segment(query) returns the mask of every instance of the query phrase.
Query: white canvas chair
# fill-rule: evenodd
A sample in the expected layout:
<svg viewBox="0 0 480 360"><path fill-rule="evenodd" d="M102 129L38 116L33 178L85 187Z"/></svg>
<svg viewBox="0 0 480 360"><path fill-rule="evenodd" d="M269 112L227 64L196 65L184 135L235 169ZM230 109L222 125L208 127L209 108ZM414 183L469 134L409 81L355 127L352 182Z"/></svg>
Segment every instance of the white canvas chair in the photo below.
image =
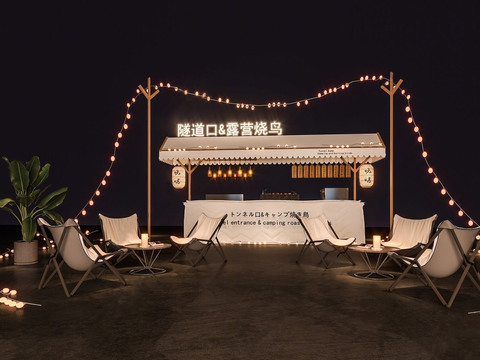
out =
<svg viewBox="0 0 480 360"><path fill-rule="evenodd" d="M474 265L474 258L480 247L480 227L470 228L461 228L454 225L449 221L445 219L437 228L437 230L426 245L415 257L404 256L394 252L390 253L390 257L398 263L402 263L406 268L388 290L392 292L403 278L411 271L415 273L425 285L430 286L442 304L450 308L452 305L467 275L479 291L480 289L480 276ZM463 269L461 275L448 301L441 295L436 285L434 284L433 279L447 278L455 274L459 269Z"/></svg>
<svg viewBox="0 0 480 360"><path fill-rule="evenodd" d="M436 214L428 218L420 219L411 219L402 217L395 213L389 241L382 243L385 246L395 247L401 249L410 249L421 244L425 244L429 241L434 229L434 224L437 218Z"/></svg>
<svg viewBox="0 0 480 360"><path fill-rule="evenodd" d="M140 233L140 229L136 212L128 217L116 218L107 217L100 213L99 217L104 238L108 249L117 250L121 249L125 252L117 259L117 264L129 255L133 255L133 250L125 248L126 245L137 244L141 244Z"/></svg>
<svg viewBox="0 0 480 360"><path fill-rule="evenodd" d="M348 253L348 246L352 245L355 240L355 237L351 237L347 239L339 239L328 221L323 214L314 218L310 218L302 217L297 214L294 214L299 221L306 235L306 239L297 259L296 263L299 263L308 247L311 245L321 257L321 261L324 265L326 269L332 266L341 254L345 257L354 265L355 263ZM331 253L336 253L336 260L329 265L326 261L326 257Z"/></svg>
<svg viewBox="0 0 480 360"><path fill-rule="evenodd" d="M177 250L171 261L172 262L182 253L186 256L192 266L196 266L202 259L204 259L210 247L213 246L226 263L227 260L217 236L220 229L228 215L226 214L220 218L215 218L209 217L202 213L192 229L189 233L186 238L171 236L172 241ZM197 254L196 258L192 259L188 253L191 251Z"/></svg>
<svg viewBox="0 0 480 360"><path fill-rule="evenodd" d="M117 256L121 255L121 251L106 253L101 250L97 245L94 246L80 229L79 225L72 219L68 219L63 225L53 226L40 217L37 221L44 237L48 241L49 237L46 230L47 228L52 236L55 246L52 250L50 258L42 276L38 289L44 288L49 282L55 274L57 274L67 297L73 296L84 281L90 275L97 279L102 273L104 269L110 269L122 284L126 285L126 281L118 271L111 263ZM75 286L72 291L68 290L61 268L65 264L73 270L79 271L84 273L82 277ZM93 271L99 267L103 268L100 273L95 275ZM52 270L49 275L50 267Z"/></svg>

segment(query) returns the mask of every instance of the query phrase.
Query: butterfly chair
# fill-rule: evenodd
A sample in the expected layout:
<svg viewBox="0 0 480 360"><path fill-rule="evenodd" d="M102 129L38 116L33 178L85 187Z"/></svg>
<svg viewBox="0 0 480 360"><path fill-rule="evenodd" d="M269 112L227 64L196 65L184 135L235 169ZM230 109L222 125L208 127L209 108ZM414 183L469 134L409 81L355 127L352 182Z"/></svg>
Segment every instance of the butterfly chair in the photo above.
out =
<svg viewBox="0 0 480 360"><path fill-rule="evenodd" d="M410 249L421 246L421 244L426 244L429 240L434 230L434 224L437 218L436 214L428 218L420 219L411 219L402 217L395 213L394 217L393 224L390 234L390 240L382 243L385 246L395 247L401 249Z"/></svg>
<svg viewBox="0 0 480 360"><path fill-rule="evenodd" d="M49 245L50 243L46 228L52 236L55 246L50 253L50 258L42 276L39 286L39 290L45 287L55 274L58 274L62 286L67 297L73 296L84 281L91 274L96 279L102 274L104 269L109 269L119 279L122 284L126 285L126 281L118 271L111 263L117 256L121 255L121 251L106 253L101 250L97 245L94 246L80 229L79 225L72 219L68 219L63 225L57 226L51 225L40 217L37 221L44 237ZM74 270L83 272L83 276L77 283L71 292L69 291L63 276L61 269L64 264ZM95 275L93 271L99 267L103 268L99 274ZM48 276L50 268L53 268Z"/></svg>
<svg viewBox="0 0 480 360"><path fill-rule="evenodd" d="M102 232L108 248L116 251L122 249L124 253L119 256L117 260L117 264L129 255L133 255L133 250L125 248L126 245L135 244L141 244L140 231L137 214L136 213L127 217L119 218L113 218L105 216L102 214L98 214L101 224Z"/></svg>
<svg viewBox="0 0 480 360"><path fill-rule="evenodd" d="M228 215L226 214L220 218L215 218L209 217L202 213L190 232L185 239L174 236L170 236L172 241L177 250L171 261L172 262L182 253L186 256L192 266L196 266L202 259L204 259L210 247L213 246L226 263L227 260L217 236L220 229ZM188 253L192 251L197 254L193 260Z"/></svg>
<svg viewBox="0 0 480 360"><path fill-rule="evenodd" d="M475 286L480 290L480 276L474 265L474 258L480 247L480 241L477 239L480 232L480 227L470 228L461 228L454 225L449 221L445 219L437 228L437 230L427 243L415 257L411 257L398 254L395 252L390 253L390 257L398 263L402 263L406 268L388 290L391 291L396 288L400 281L411 271L415 273L424 284L430 286L444 306L451 307L463 283L464 279L468 276ZM434 283L432 279L439 279L449 277L456 273L459 269L463 269L461 275L448 302L443 297Z"/></svg>
<svg viewBox="0 0 480 360"><path fill-rule="evenodd" d="M328 221L323 214L314 218L307 218L294 214L300 223L306 235L306 239L300 252L296 262L299 263L308 247L312 246L321 257L321 261L324 265L326 269L332 266L341 254L345 257L355 266L355 263L348 253L348 246L352 245L356 238L352 237L345 239L339 239ZM336 260L329 265L326 261L326 257L331 253L336 253Z"/></svg>

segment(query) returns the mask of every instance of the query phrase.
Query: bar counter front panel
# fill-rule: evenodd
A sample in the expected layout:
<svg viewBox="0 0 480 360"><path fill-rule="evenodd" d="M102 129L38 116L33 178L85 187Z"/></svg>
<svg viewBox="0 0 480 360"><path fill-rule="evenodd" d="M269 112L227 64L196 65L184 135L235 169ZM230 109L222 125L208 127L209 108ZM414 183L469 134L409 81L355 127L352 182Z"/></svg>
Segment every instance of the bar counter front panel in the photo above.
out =
<svg viewBox="0 0 480 360"><path fill-rule="evenodd" d="M223 243L229 243L246 244L250 243L283 244L303 244L305 236L303 229L292 213L312 218L324 214L331 223L335 231L340 238L356 237L356 244L365 242L365 228L363 207L364 203L360 201L346 200L307 200L303 201L285 200L254 200L240 201L218 200L194 200L185 202L184 231L186 237L202 212L209 217L221 217L226 213L228 216L219 234L219 240Z"/></svg>

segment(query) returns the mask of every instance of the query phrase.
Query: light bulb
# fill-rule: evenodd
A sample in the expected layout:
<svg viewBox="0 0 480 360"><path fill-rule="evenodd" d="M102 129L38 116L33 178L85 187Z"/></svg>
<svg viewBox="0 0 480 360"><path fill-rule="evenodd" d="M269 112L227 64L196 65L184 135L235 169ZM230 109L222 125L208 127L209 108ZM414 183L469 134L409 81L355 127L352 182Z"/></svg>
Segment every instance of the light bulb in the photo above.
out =
<svg viewBox="0 0 480 360"><path fill-rule="evenodd" d="M19 309L23 308L25 304L22 302L20 301L15 304L15 305L17 309Z"/></svg>
<svg viewBox="0 0 480 360"><path fill-rule="evenodd" d="M464 214L465 213L461 210L458 211L458 216L462 217Z"/></svg>
<svg viewBox="0 0 480 360"><path fill-rule="evenodd" d="M447 192L445 188L442 188L441 193L443 195L445 195Z"/></svg>
<svg viewBox="0 0 480 360"><path fill-rule="evenodd" d="M454 200L452 199L449 200L449 205L452 206L454 205Z"/></svg>

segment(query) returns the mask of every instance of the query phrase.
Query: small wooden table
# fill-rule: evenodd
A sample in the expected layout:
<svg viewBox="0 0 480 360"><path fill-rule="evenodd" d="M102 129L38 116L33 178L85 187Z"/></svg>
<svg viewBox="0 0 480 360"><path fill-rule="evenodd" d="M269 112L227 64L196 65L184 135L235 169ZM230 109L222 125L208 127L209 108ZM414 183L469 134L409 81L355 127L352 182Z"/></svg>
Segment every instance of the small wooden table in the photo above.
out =
<svg viewBox="0 0 480 360"><path fill-rule="evenodd" d="M355 245L349 246L349 250L359 252L361 253L362 257L368 268L368 271L362 271L354 273L355 277L364 279L373 280L392 280L395 276L392 274L380 271L383 265L387 262L388 258L387 253L392 251L399 250L395 247L383 246L379 249L374 249L370 243L366 245ZM377 254L378 256L374 262L372 254Z"/></svg>
<svg viewBox="0 0 480 360"><path fill-rule="evenodd" d="M147 247L143 247L138 244L125 245L126 248L133 250L134 255L136 256L142 266L140 269L134 269L130 270L130 274L135 275L153 275L165 273L167 269L161 268L157 268L153 267L153 263L154 264L162 249L166 249L171 247L171 244L163 243L157 243L150 245L150 243ZM138 256L137 252L141 252L142 256Z"/></svg>

